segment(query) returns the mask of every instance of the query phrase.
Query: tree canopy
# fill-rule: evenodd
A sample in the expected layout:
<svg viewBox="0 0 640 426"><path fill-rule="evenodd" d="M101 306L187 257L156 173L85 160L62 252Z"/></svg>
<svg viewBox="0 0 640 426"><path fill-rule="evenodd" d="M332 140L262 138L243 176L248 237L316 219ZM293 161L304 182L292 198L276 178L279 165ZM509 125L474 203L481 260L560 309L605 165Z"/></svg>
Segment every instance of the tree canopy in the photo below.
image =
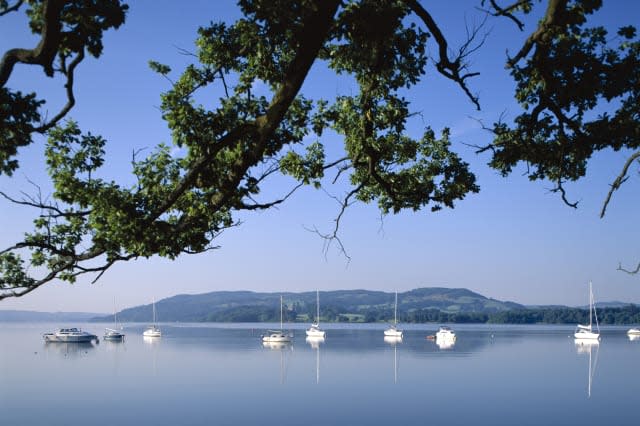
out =
<svg viewBox="0 0 640 426"><path fill-rule="evenodd" d="M103 50L103 33L124 25L128 6L119 0L0 0L0 16L24 12L29 16L30 30L40 38L36 47L7 49L0 63L0 173L11 175L20 167L18 149L33 143L35 135L46 135L45 159L54 189L50 202L38 197L19 199L5 192L0 193L9 202L30 206L39 212L32 232L0 253L0 299L23 295L55 279L72 282L82 274L95 274L96 280L116 262L157 255L173 259L183 253L199 253L216 248L215 239L223 230L237 225L239 212L270 209L286 201L299 188L308 184L318 188L342 178L349 185L332 231L321 236L341 246L338 231L342 214L352 202L376 203L383 214L412 210L453 208L456 202L480 189L468 164L452 149L449 130L437 134L427 126L420 138L411 137L405 128L413 112L402 91L420 84L431 62L442 77L453 81L478 109L482 103L469 84L477 73L470 69L469 58L484 42L478 28L470 29L466 42L454 51L427 7L417 0L238 0L242 18L233 23L215 22L198 30L194 60L176 77L170 65L150 60L150 67L173 83L161 97L161 113L172 133L173 144L185 153L176 155L170 146L161 144L144 158L139 151L133 160L134 186L96 177L105 160L106 139L83 130L69 115L75 104L74 71L87 53L98 58ZM611 189L610 196L627 179L630 167L640 156L639 68L640 46L635 27L622 26L613 37L604 27L590 25L589 19L603 4L598 0L547 0L544 13L515 56L505 58L505 66L516 83L515 97L523 109L513 122L498 121L488 128L495 136L491 144L477 147L479 152L491 152L490 166L507 176L520 163L526 163L531 180L550 179L566 203L575 206L565 195L563 184L585 176L588 159L603 149L628 150L629 158ZM17 63L40 67L46 76L62 75L68 103L49 120L40 112L47 99L10 89L10 78ZM323 63L330 71L354 77L358 92L326 99L309 99L301 89L314 63ZM508 19L524 34L523 16L532 13L539 1L519 0L509 5L483 0L478 3L490 19ZM276 175L286 175L295 181L287 195L264 201L257 196ZM322 137L329 131L339 134L343 142L342 155L328 159ZM199 93L214 86L223 94L214 102L200 102ZM257 83L269 86L271 97L253 93Z"/></svg>

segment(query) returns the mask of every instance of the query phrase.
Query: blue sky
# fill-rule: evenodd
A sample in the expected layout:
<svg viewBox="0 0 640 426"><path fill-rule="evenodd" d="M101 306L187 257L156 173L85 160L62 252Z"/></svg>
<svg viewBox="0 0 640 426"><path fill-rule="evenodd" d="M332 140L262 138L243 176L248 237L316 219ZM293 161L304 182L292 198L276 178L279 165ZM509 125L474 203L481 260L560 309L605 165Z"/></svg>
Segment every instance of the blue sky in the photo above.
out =
<svg viewBox="0 0 640 426"><path fill-rule="evenodd" d="M453 146L470 164L482 191L457 203L455 210L407 212L382 218L375 205L353 205L342 221L341 237L352 260L348 262L334 247L323 253L323 242L307 228L330 229L339 206L325 192L306 188L277 210L243 216L244 225L226 232L217 242L223 248L200 255L183 256L175 261L157 258L145 259L114 266L93 286L88 277L73 285L54 282L24 297L0 302L0 309L30 309L48 311L111 311L115 297L119 308L142 304L177 294L220 290L293 291L344 289L407 290L424 286L465 287L487 296L527 304L586 304L588 280L593 280L596 300L616 300L640 303L640 278L615 271L619 262L632 268L640 261L637 194L639 179L631 178L614 197L604 220L597 217L604 197L626 158L625 153L602 152L591 161L587 178L567 186L570 199L580 200L579 210L570 209L548 190L550 183L529 181L519 170L506 179L487 167L488 156L477 155L466 144L486 144L491 136L479 128L476 118L492 124L503 111L511 118L519 112L513 98L513 83L504 69L505 50L516 51L528 33L519 33L510 21L493 19L487 24L491 32L485 44L471 60L473 69L482 72L469 86L479 94L483 110L478 112L453 83L438 76L431 65L424 80L405 94L419 114L409 125L409 134L418 138L427 124L438 132L445 126L452 128ZM177 71L189 60L177 48L192 50L197 27L215 21L237 18L238 8L231 1L207 2L142 1L132 4L125 26L104 36L105 52L99 60L87 59L78 68L76 90L77 105L68 117L77 120L83 130L103 135L108 141L108 165L102 174L123 183L130 182L130 160L132 151L171 141L158 109L160 93L168 88L167 81L150 71L147 65L149 58L167 64ZM22 167L12 179L0 177L0 190L18 196L20 191L33 192L28 180L38 183L45 194L49 192L42 156L42 138L19 154ZM482 15L473 7L480 2L460 1L455 8L436 1L431 11L454 48L464 40L464 22L478 22ZM47 98L52 115L64 94L59 81L51 81L36 67L18 66L8 86L33 91ZM29 230L33 212L0 202L0 244L7 247ZM302 89L311 97L329 97L354 91L349 78L336 77L317 65ZM609 1L596 21L615 27L640 22L640 2L620 3ZM34 45L20 15L2 18L0 49ZM264 192L283 195L291 183L281 178ZM341 141L333 134L323 140L337 156ZM345 187L327 188L330 193L340 195ZM525 31L533 31L532 20Z"/></svg>

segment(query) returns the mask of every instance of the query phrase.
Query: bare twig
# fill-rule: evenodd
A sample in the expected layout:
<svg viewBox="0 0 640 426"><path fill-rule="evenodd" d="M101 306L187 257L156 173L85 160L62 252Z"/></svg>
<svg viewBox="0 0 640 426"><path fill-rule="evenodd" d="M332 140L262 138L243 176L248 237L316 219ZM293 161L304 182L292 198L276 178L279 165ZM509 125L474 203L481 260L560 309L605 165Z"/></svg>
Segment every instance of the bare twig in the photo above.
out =
<svg viewBox="0 0 640 426"><path fill-rule="evenodd" d="M495 17L502 16L506 17L512 20L518 27L520 31L524 31L524 24L511 13L521 6L527 4L531 0L521 0L511 5L504 8L500 7L494 0L488 0L495 11L494 13L489 10L481 9L483 11L490 14ZM484 0L483 0L481 4L484 5Z"/></svg>
<svg viewBox="0 0 640 426"><path fill-rule="evenodd" d="M579 201L574 202L570 202L566 196L566 192L563 185L563 181L559 178L557 182L556 183L556 187L550 190L550 192L555 193L560 192L562 200L566 205L575 209L577 209L577 207L579 203Z"/></svg>
<svg viewBox="0 0 640 426"><path fill-rule="evenodd" d="M634 275L640 272L640 262L637 267L633 270L627 270L623 268L622 267L620 263L617 269L617 270L628 273L629 274Z"/></svg>
<svg viewBox="0 0 640 426"><path fill-rule="evenodd" d="M423 6L416 0L404 0L407 5L423 22L434 38L439 48L439 59L436 63L436 68L440 73L458 84L478 110L480 110L480 105L477 95L472 94L467 85L466 79L479 75L479 72L467 73L462 75L461 72L465 67L463 63L463 58L469 53L464 53L453 60L449 60L448 53L449 48L447 40L433 18ZM467 47L471 45L472 40L468 40L465 44ZM472 34L478 34L475 30Z"/></svg>

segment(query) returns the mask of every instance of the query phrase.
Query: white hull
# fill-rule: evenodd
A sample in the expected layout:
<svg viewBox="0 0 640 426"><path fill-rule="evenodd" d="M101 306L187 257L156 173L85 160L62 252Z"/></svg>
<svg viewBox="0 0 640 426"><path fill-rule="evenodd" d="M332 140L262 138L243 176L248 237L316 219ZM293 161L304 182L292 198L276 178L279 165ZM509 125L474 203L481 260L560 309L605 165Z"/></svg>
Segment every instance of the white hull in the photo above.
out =
<svg viewBox="0 0 640 426"><path fill-rule="evenodd" d="M158 328L154 326L147 329L143 332L143 336L148 337L161 337L161 330Z"/></svg>
<svg viewBox="0 0 640 426"><path fill-rule="evenodd" d="M599 333L592 332L586 331L579 331L574 333L574 338L577 340L581 340L596 341L600 339Z"/></svg>
<svg viewBox="0 0 640 426"><path fill-rule="evenodd" d="M325 331L320 329L317 325L313 324L307 331L306 329L306 334L308 337L323 338L327 335Z"/></svg>
<svg viewBox="0 0 640 426"><path fill-rule="evenodd" d="M403 336L403 331L396 328L390 328L384 331L384 336L389 337L402 338Z"/></svg>
<svg viewBox="0 0 640 426"><path fill-rule="evenodd" d="M629 335L632 336L640 336L640 329L636 328L632 328L627 331L628 336Z"/></svg>
<svg viewBox="0 0 640 426"><path fill-rule="evenodd" d="M74 343L89 343L93 341L99 341L98 336L79 330L81 329L74 328L70 329L61 329L55 333L47 333L43 335L43 339L47 342Z"/></svg>
<svg viewBox="0 0 640 426"><path fill-rule="evenodd" d="M454 340L455 342L456 337L455 333L450 329L447 327L441 327L437 333L435 334L436 338L436 339L443 340Z"/></svg>
<svg viewBox="0 0 640 426"><path fill-rule="evenodd" d="M262 336L262 341L266 343L286 343L291 342L292 339L290 335L283 333L273 333L266 335Z"/></svg>

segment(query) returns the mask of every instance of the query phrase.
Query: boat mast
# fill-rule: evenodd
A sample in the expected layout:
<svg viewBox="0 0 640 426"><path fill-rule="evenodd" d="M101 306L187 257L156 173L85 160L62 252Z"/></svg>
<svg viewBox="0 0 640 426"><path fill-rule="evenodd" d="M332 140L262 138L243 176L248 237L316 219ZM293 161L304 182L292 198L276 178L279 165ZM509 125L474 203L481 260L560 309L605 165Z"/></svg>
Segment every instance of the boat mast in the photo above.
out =
<svg viewBox="0 0 640 426"><path fill-rule="evenodd" d="M590 284L590 290L591 296L593 303L593 312L596 324L596 328L599 334L600 330L599 329L599 324L598 320L596 307L595 304L595 299L593 296L593 294L591 288L591 281Z"/></svg>
<svg viewBox="0 0 640 426"><path fill-rule="evenodd" d="M283 299L282 294L280 298L281 309L280 316L281 330L283 330Z"/></svg>
<svg viewBox="0 0 640 426"><path fill-rule="evenodd" d="M396 289L395 295L395 299L394 316L394 324L397 325L397 291Z"/></svg>
<svg viewBox="0 0 640 426"><path fill-rule="evenodd" d="M116 300L114 296L114 298L114 329L117 329L117 317Z"/></svg>
<svg viewBox="0 0 640 426"><path fill-rule="evenodd" d="M590 280L589 284L590 290L589 295L590 293L589 306L589 329L591 332L592 328L592 318L593 302L592 283Z"/></svg>
<svg viewBox="0 0 640 426"><path fill-rule="evenodd" d="M317 309L316 320L316 324L319 324L319 290L317 290Z"/></svg>

